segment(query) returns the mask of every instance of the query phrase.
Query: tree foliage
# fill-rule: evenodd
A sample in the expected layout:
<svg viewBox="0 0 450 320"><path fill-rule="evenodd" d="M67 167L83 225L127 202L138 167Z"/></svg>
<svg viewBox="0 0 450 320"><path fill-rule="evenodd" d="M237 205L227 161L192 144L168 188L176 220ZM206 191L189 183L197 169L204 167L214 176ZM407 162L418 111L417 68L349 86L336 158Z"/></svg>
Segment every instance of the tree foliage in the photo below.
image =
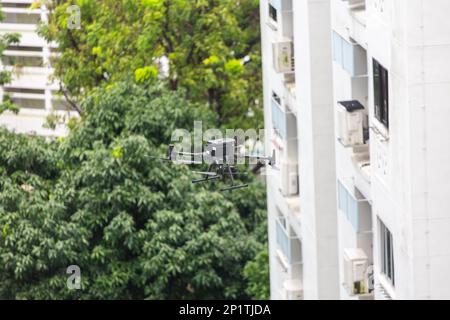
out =
<svg viewBox="0 0 450 320"><path fill-rule="evenodd" d="M17 135L0 129L0 266L0 298L13 299L196 299L249 298L256 290L246 291L247 284L242 275L245 266L261 249L264 238L260 230L264 215L263 187L256 184L236 199L212 189L193 186L188 168L164 163L152 158L161 154L174 128L191 128L194 119L203 119L204 123L211 123L215 117L204 106L186 101L183 92L171 91L154 82L139 86L130 82L119 82L104 88L94 89L82 105L86 113L82 120L72 125L72 131L67 138L49 142L40 138ZM70 265L77 265L81 267L82 290L68 290L66 268Z"/></svg>
<svg viewBox="0 0 450 320"><path fill-rule="evenodd" d="M264 246L264 249L258 253L253 261L248 262L244 269L243 273L244 277L248 282L248 286L246 291L251 298L258 300L266 300L270 298L270 290L269 267L269 257L268 248Z"/></svg>
<svg viewBox="0 0 450 320"><path fill-rule="evenodd" d="M259 0L240 1L236 0L59 0L49 4L52 13L49 24L41 27L41 33L47 40L58 42L62 55L55 62L55 74L74 98L79 99L97 86L123 79L134 74L138 82L145 76L154 75L163 57L168 59L170 67L167 77L161 74L173 89L185 88L188 99L208 103L211 109L215 112L220 123L245 128L258 128L262 123L262 110L258 104L261 94L259 12ZM67 8L74 4L81 7L81 28L77 30L67 28L68 15ZM249 109L256 116L244 119Z"/></svg>
<svg viewBox="0 0 450 320"><path fill-rule="evenodd" d="M33 8L45 3L51 12L49 23L40 27L40 33L47 39L58 43L61 54L53 63L62 92L83 116L68 123L71 131L67 138L52 141L14 134L0 128L0 262L0 299L207 299L262 298L267 284L265 258L261 253L267 240L264 187L251 176L241 178L251 186L236 193L219 193L220 185L193 186L188 168L164 163L154 158L165 153L173 131L178 128L192 129L194 121L203 120L203 128L221 126L257 129L261 124L262 113L258 103L261 93L258 0L40 0L33 3ZM66 269L70 264L81 267L82 290L68 290ZM74 4L81 8L81 29L68 29L68 7ZM4 35L0 40L0 54L9 45L17 42L17 35ZM11 100L6 98L0 110L15 110ZM0 72L0 85L10 81L10 72ZM165 58L169 65L167 75L162 65ZM250 109L254 117L245 116Z"/></svg>

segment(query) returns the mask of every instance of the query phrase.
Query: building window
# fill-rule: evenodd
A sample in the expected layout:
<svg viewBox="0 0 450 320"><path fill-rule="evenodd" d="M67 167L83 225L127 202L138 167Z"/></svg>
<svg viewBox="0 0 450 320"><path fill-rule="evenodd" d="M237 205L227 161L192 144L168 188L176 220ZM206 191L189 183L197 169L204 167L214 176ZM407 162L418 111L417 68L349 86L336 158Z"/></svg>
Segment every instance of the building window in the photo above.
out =
<svg viewBox="0 0 450 320"><path fill-rule="evenodd" d="M389 230L384 224L381 220L378 220L380 228L380 243L381 273L383 274L391 281L392 285L395 285L394 262L393 243L393 238L392 234Z"/></svg>
<svg viewBox="0 0 450 320"><path fill-rule="evenodd" d="M278 20L277 9L269 3L269 16L274 22L278 22Z"/></svg>
<svg viewBox="0 0 450 320"><path fill-rule="evenodd" d="M373 63L374 92L375 118L378 120L388 128L389 128L389 88L388 71L378 62L374 58Z"/></svg>

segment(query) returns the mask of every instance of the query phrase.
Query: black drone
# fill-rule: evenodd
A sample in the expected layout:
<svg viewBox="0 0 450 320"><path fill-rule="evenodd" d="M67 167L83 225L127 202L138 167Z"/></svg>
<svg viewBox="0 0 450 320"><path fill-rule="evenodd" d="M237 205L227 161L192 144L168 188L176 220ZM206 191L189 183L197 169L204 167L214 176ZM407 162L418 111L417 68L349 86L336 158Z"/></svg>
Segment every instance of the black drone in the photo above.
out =
<svg viewBox="0 0 450 320"><path fill-rule="evenodd" d="M227 191L231 191L248 187L248 184L236 184L235 177L241 174L235 165L239 159L243 159L248 160L253 159L257 161L253 171L257 171L267 164L274 168L276 164L275 151L271 157L247 154L240 152L241 146L238 146L237 139L218 139L208 141L203 152L199 153L187 152L177 152L174 145L170 145L167 153L167 157L161 160L171 161L178 164L199 165L206 163L210 164L206 172L193 171L202 177L191 182L195 184L219 180L228 180L230 184L229 187L221 189L222 192ZM201 158L203 160L196 160Z"/></svg>

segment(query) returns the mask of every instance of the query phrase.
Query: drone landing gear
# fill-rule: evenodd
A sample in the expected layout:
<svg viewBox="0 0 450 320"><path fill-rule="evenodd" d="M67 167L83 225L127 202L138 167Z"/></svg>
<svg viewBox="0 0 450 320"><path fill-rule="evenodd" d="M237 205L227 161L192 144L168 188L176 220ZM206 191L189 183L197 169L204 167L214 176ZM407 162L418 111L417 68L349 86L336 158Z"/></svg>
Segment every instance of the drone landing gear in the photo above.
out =
<svg viewBox="0 0 450 320"><path fill-rule="evenodd" d="M195 184L211 181L218 180L222 178L222 176L212 172L210 171L213 169L213 165L211 164L209 167L207 172L193 172L195 173L203 175L204 177L200 179L193 180L192 183Z"/></svg>
<svg viewBox="0 0 450 320"><path fill-rule="evenodd" d="M219 190L222 192L231 191L239 189L247 188L249 186L246 184L242 184L244 185L239 185L233 186Z"/></svg>
<svg viewBox="0 0 450 320"><path fill-rule="evenodd" d="M234 185L234 178L233 176L234 174L232 170L231 166L227 165L226 168L228 174L231 181L231 186L226 188L221 189L221 192L230 191L231 191L248 187L248 185L246 184L238 185Z"/></svg>
<svg viewBox="0 0 450 320"><path fill-rule="evenodd" d="M199 183L211 181L216 180L218 180L222 178L219 176L207 176L206 178L198 179L192 181L193 184L197 184Z"/></svg>
<svg viewBox="0 0 450 320"><path fill-rule="evenodd" d="M204 176L200 179L193 180L192 183L196 184L206 182L223 179L224 181L228 177L231 184L229 187L224 188L220 190L221 192L237 190L238 189L247 188L249 184L235 185L234 176L238 174L235 169L235 168L227 164L219 164L215 163L210 165L207 172L193 172Z"/></svg>

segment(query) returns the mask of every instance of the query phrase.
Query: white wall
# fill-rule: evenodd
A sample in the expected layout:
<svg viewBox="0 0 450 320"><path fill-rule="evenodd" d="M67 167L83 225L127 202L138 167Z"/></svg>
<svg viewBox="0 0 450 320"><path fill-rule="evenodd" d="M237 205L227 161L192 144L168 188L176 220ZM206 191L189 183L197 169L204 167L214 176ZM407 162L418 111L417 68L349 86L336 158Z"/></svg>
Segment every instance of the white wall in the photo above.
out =
<svg viewBox="0 0 450 320"><path fill-rule="evenodd" d="M450 144L446 143L450 136L449 122L450 112L446 106L450 93L450 62L448 58L450 51L450 22L446 15L450 7L450 2L443 0L392 0L388 1L368 0L367 7L368 56L375 58L389 70L390 94L390 116L389 141L383 143L375 134L371 135L371 157L373 161L372 189L374 216L374 227L378 216L393 233L396 283L394 289L382 281L383 277L379 273L379 256L375 253L376 282L384 285L394 298L405 299L449 298L450 275L444 271L450 266L449 228L450 224L449 206L445 200L450 196ZM382 127L373 116L373 87L370 80L370 94L371 126ZM377 231L375 233L375 252L379 252ZM369 60L370 73L373 66Z"/></svg>
<svg viewBox="0 0 450 320"><path fill-rule="evenodd" d="M340 146L336 141L333 115L336 101L352 98L351 79L338 65L332 64L331 47L331 33L333 29L349 40L349 35L367 50L368 82L368 100L365 105L369 113L369 124L383 134L370 133L371 178L369 199L372 203L373 245L375 274L376 298L384 298L383 290L396 299L450 299L450 274L446 272L450 263L450 206L446 200L450 197L450 135L450 109L447 105L450 97L450 20L446 17L450 11L450 0L366 0L366 12L350 14L344 0L295 0L293 4L297 99L300 170L301 210L300 214L303 257L304 293L306 299L335 298L350 298L341 288L342 278L338 274L338 266L342 261L342 252L345 247L358 245L358 237L346 220L339 216L336 206L336 177L350 183L358 173L351 161L351 151ZM266 128L271 128L270 115L270 102L271 90L283 90L281 76L273 72L270 42L277 35L264 26L267 0L262 0L263 27L264 83ZM390 128L386 129L374 116L374 101L372 71L372 57L380 62L389 72L389 116ZM384 279L380 270L378 219L382 221L394 235L395 288ZM278 200L270 194L276 192L278 179L268 177L269 215L272 215ZM276 280L272 275L272 285L276 285Z"/></svg>
<svg viewBox="0 0 450 320"><path fill-rule="evenodd" d="M299 109L298 123L300 159L301 220L303 243L304 267L303 271L304 293L305 299L339 299L337 241L336 180L335 171L332 69L331 57L330 0L296 0L294 4L294 18L296 65L296 80Z"/></svg>

